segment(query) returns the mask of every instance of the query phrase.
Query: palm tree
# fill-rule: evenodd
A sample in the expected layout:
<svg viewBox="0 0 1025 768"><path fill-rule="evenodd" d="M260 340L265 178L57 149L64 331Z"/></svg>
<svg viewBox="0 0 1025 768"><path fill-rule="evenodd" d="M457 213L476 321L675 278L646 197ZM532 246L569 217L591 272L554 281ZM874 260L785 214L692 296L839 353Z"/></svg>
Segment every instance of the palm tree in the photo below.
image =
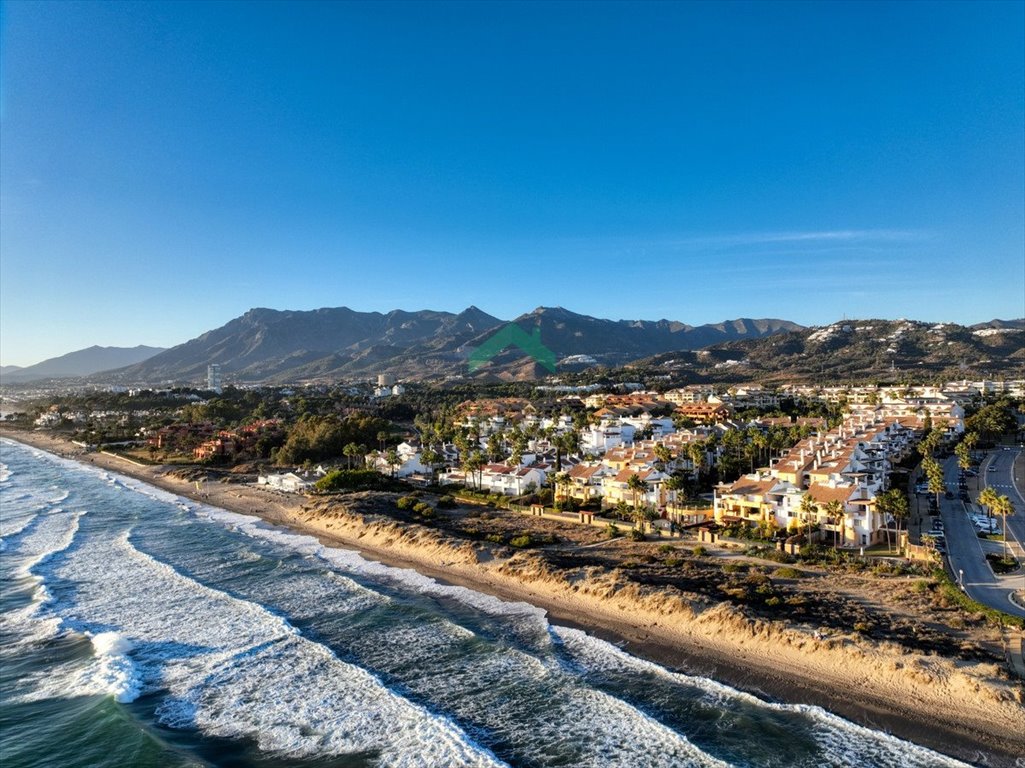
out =
<svg viewBox="0 0 1025 768"><path fill-rule="evenodd" d="M477 451L473 451L464 459L463 464L464 472L469 473L472 478L474 473L478 473L478 480L476 486L479 491L480 487L480 475L485 464L484 458L481 452Z"/></svg>
<svg viewBox="0 0 1025 768"><path fill-rule="evenodd" d="M655 519L656 515L655 511L648 504L642 504L638 507L635 507L632 514L635 526L640 528L642 532L646 530L648 522Z"/></svg>
<svg viewBox="0 0 1025 768"><path fill-rule="evenodd" d="M683 478L675 474L668 477L663 484L663 488L668 492L670 504L676 504L677 500L677 492L684 489L685 485L684 484Z"/></svg>
<svg viewBox="0 0 1025 768"><path fill-rule="evenodd" d="M671 450L665 445L660 443L655 446L653 451L658 463L656 466L663 472L670 461L672 461L673 457Z"/></svg>
<svg viewBox="0 0 1025 768"><path fill-rule="evenodd" d="M689 443L687 447L687 454L693 465L696 478L699 484L706 457L706 446L704 441L697 440Z"/></svg>
<svg viewBox="0 0 1025 768"><path fill-rule="evenodd" d="M421 461L430 470L432 482L433 481L437 464L440 462L441 458L440 454L435 450L429 446L423 449L421 453Z"/></svg>
<svg viewBox="0 0 1025 768"><path fill-rule="evenodd" d="M389 437L389 433L382 430L377 433L377 437L379 444L380 450L384 451L384 446Z"/></svg>
<svg viewBox="0 0 1025 768"><path fill-rule="evenodd" d="M825 512L834 522L834 548L838 548L837 541L838 528L843 526L844 506L839 500L833 499L826 503L823 508Z"/></svg>
<svg viewBox="0 0 1025 768"><path fill-rule="evenodd" d="M343 447L343 454L347 460L347 468L351 469L353 460L360 452L359 446L353 442L350 442Z"/></svg>
<svg viewBox="0 0 1025 768"><path fill-rule="evenodd" d="M632 473L628 479L627 486L633 493L633 504L635 515L639 508L638 501L638 495L639 493L647 490L647 486L637 473Z"/></svg>
<svg viewBox="0 0 1025 768"><path fill-rule="evenodd" d="M1003 547L1006 560L1009 556L1007 545L1006 520L1007 516L1015 514L1015 509L1010 499L1007 495L1002 495L997 498L994 511L1001 514L1003 526Z"/></svg>
<svg viewBox="0 0 1025 768"><path fill-rule="evenodd" d="M802 516L802 522L806 532L810 527L812 517L817 515L818 511L818 506L810 493L806 493L802 496L799 508ZM810 534L808 534L808 543L811 544Z"/></svg>
<svg viewBox="0 0 1025 768"><path fill-rule="evenodd" d="M909 508L907 496L899 489L894 488L887 491L877 496L875 500L876 504L876 510L885 518L888 516L898 521L907 517ZM888 522L886 528L888 549L891 549L889 527Z"/></svg>
<svg viewBox="0 0 1025 768"><path fill-rule="evenodd" d="M966 440L962 439L955 447L954 451L958 459L959 468L963 471L969 469L971 466L971 462L970 447Z"/></svg>
<svg viewBox="0 0 1025 768"><path fill-rule="evenodd" d="M557 490L561 488L563 498L568 497L568 489L572 484L572 480L567 472L557 473L555 477L555 485ZM558 502L558 496L556 496L555 501Z"/></svg>
<svg viewBox="0 0 1025 768"><path fill-rule="evenodd" d="M930 493L934 493L936 498L936 508L939 509L940 499L940 495L945 490L944 475L941 465L934 459L930 455L922 461L923 469L928 481L928 488Z"/></svg>
<svg viewBox="0 0 1025 768"><path fill-rule="evenodd" d="M394 448L389 448L386 453L386 460L390 468L392 477L395 478L396 468L401 462L397 450Z"/></svg>
<svg viewBox="0 0 1025 768"><path fill-rule="evenodd" d="M1000 497L992 487L988 486L979 493L977 500L978 503L987 509L987 515L990 516L995 512Z"/></svg>

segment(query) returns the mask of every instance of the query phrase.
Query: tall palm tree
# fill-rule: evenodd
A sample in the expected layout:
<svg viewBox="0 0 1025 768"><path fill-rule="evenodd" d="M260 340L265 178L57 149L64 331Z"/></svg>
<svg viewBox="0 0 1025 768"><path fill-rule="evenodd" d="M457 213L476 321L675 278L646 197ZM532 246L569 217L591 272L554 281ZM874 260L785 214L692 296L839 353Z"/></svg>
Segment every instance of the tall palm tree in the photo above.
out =
<svg viewBox="0 0 1025 768"><path fill-rule="evenodd" d="M818 511L818 506L810 493L806 493L802 496L799 509L801 513L804 527L806 532L810 529L811 521L812 517L817 515ZM808 535L808 542L810 545L810 532Z"/></svg>
<svg viewBox="0 0 1025 768"><path fill-rule="evenodd" d="M1001 514L1003 527L1003 546L1005 558L1009 556L1007 545L1007 534L1006 519L1008 515L1014 515L1015 509L1010 499L1007 495L1002 495L997 498L994 511Z"/></svg>
<svg viewBox="0 0 1025 768"><path fill-rule="evenodd" d="M472 477L476 472L478 476L476 486L480 490L480 479L485 462L483 454L478 451L473 451L464 459L463 464L464 472L469 473Z"/></svg>
<svg viewBox="0 0 1025 768"><path fill-rule="evenodd" d="M429 446L423 449L421 453L421 462L428 467L433 482L437 466L441 460L441 455L434 449Z"/></svg>
<svg viewBox="0 0 1025 768"><path fill-rule="evenodd" d="M395 478L396 468L401 462L397 450L394 448L389 448L386 453L386 460L390 468L392 477Z"/></svg>
<svg viewBox="0 0 1025 768"><path fill-rule="evenodd" d="M343 454L347 460L347 468L352 469L353 458L359 454L359 446L353 442L350 442L343 447Z"/></svg>
<svg viewBox="0 0 1025 768"><path fill-rule="evenodd" d="M907 517L909 508L907 497L901 490L895 488L887 491L877 496L875 500L876 504L876 510L882 515L884 519L888 516L892 517L899 525L899 521ZM888 549L891 549L889 529L888 523L886 527Z"/></svg>
<svg viewBox="0 0 1025 768"><path fill-rule="evenodd" d="M834 548L838 548L837 539L837 528L843 526L844 506L839 500L833 499L826 503L823 508L825 512L834 522Z"/></svg>
<svg viewBox="0 0 1025 768"><path fill-rule="evenodd" d="M557 473L555 480L556 490L561 489L563 500L568 496L568 490L572 484L572 480L567 472ZM559 501L558 496L554 500Z"/></svg>
<svg viewBox="0 0 1025 768"><path fill-rule="evenodd" d="M977 498L978 503L987 509L987 514L991 516L995 512L999 497L995 490L990 486L986 486L979 494Z"/></svg>
<svg viewBox="0 0 1025 768"><path fill-rule="evenodd" d="M935 494L936 502L936 508L939 509L940 499L940 495L945 489L944 475L942 467L933 457L929 456L922 461L922 467L928 481L928 486L929 492Z"/></svg>
<svg viewBox="0 0 1025 768"><path fill-rule="evenodd" d="M682 490L685 488L683 478L675 474L668 477L663 484L664 489L668 492L670 503L676 504L678 491Z"/></svg>
<svg viewBox="0 0 1025 768"><path fill-rule="evenodd" d="M647 486L637 473L632 473L628 479L627 486L633 493L633 505L635 513L639 510L638 495L641 492L646 491Z"/></svg>
<svg viewBox="0 0 1025 768"><path fill-rule="evenodd" d="M958 459L959 468L963 471L969 469L971 465L970 445L964 439L955 446L954 452Z"/></svg>
<svg viewBox="0 0 1025 768"><path fill-rule="evenodd" d="M706 456L706 446L704 441L698 440L689 443L687 447L687 454L693 465L696 478L699 484L702 471L704 467Z"/></svg>

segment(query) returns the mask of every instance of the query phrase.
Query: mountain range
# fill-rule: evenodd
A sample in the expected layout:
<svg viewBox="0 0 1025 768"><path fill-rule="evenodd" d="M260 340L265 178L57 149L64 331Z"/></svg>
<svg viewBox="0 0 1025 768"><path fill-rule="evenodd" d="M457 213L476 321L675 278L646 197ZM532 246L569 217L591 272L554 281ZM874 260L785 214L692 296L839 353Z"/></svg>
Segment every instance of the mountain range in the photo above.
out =
<svg viewBox="0 0 1025 768"><path fill-rule="evenodd" d="M366 379L380 373L408 379L532 380L550 374L553 363L559 373L570 373L598 365L612 368L627 364L649 373L675 373L692 380L801 380L884 377L896 370L956 375L961 372L1025 375L1025 320L995 320L970 326L902 320L852 320L809 329L787 320L746 318L699 326L668 320L609 320L578 314L560 307L541 307L506 322L472 306L457 314L437 311L358 312L345 307L302 311L255 308L217 328L167 350L142 346L131 349L92 347L24 368L5 367L0 374L5 385L65 377L86 377L92 382L159 385L204 383L208 364L219 363L225 381L252 383L325 382ZM485 344L502 328L513 344L480 362L481 353L499 344Z"/></svg>
<svg viewBox="0 0 1025 768"><path fill-rule="evenodd" d="M709 380L812 381L892 380L911 373L915 379L940 377L954 379L963 377L1025 378L1025 320L998 320L966 326L949 323L873 319L844 321L821 327L799 329L767 338L738 340L712 346L695 353L662 354L637 362L636 366L651 371L687 373L689 378Z"/></svg>
<svg viewBox="0 0 1025 768"><path fill-rule="evenodd" d="M153 382L196 381L204 378L208 364L218 363L225 378L241 381L279 383L296 381L354 379L380 373L410 378L440 378L468 373L468 355L507 323L472 306L457 314L433 311L358 312L345 307L305 311L251 310L223 326L115 373L120 380ZM539 332L541 341L559 361L568 360L566 364L620 365L631 360L672 350L695 349L717 342L763 336L802 327L788 321L743 319L695 327L676 321L614 321L577 314L562 308L540 307L511 321L528 333ZM527 379L548 373L521 350L514 347L500 353L474 373L478 378Z"/></svg>
<svg viewBox="0 0 1025 768"><path fill-rule="evenodd" d="M0 381L5 384L17 384L52 379L84 377L138 363L164 351L164 348L141 345L132 348L94 346L72 352L26 367L4 366L0 371Z"/></svg>

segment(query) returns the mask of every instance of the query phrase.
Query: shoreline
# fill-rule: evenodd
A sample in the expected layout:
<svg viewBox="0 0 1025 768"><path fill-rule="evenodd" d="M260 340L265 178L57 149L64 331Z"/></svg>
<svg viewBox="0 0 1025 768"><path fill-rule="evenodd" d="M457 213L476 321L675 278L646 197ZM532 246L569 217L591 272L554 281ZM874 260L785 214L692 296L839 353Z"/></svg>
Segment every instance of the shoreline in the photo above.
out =
<svg viewBox="0 0 1025 768"><path fill-rule="evenodd" d="M884 732L968 762L1012 766L1025 751L1025 711L1020 702L985 701L982 692L969 702L970 689L949 683L945 689L925 677L914 686L909 655L889 670L871 668L888 658L883 654L862 657L865 668L852 676L849 669L834 670L836 649L816 640L752 623L745 627L733 617L718 626L706 620L714 608L689 621L673 612L646 604L648 596L613 594L606 598L537 577L531 581L505 566L480 562L445 542L408 540L400 524L367 523L355 515L311 518L313 507L329 504L247 485L209 482L202 493L189 481L163 474L169 467L139 465L116 456L85 452L68 442L46 434L0 429L0 436L67 458L126 475L195 501L264 520L301 534L316 536L324 545L354 550L367 558L394 567L410 568L443 583L459 585L506 600L529 603L545 610L551 623L576 628L616 644L632 654L684 674L704 676L771 701L815 705L855 723Z"/></svg>

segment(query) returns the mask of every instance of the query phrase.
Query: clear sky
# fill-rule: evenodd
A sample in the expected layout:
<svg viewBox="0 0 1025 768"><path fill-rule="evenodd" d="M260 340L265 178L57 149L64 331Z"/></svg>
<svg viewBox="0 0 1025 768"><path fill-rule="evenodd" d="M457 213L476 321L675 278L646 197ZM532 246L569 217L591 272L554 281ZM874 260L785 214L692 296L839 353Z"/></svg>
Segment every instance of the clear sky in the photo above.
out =
<svg viewBox="0 0 1025 768"><path fill-rule="evenodd" d="M814 325L850 316L966 322L1025 316L1025 3L542 3L7 3L2 6L0 48L0 362L23 365L93 344L172 346L255 308L460 309L472 304L507 320L543 304L608 318L675 319L694 324L742 317L777 317Z"/></svg>

